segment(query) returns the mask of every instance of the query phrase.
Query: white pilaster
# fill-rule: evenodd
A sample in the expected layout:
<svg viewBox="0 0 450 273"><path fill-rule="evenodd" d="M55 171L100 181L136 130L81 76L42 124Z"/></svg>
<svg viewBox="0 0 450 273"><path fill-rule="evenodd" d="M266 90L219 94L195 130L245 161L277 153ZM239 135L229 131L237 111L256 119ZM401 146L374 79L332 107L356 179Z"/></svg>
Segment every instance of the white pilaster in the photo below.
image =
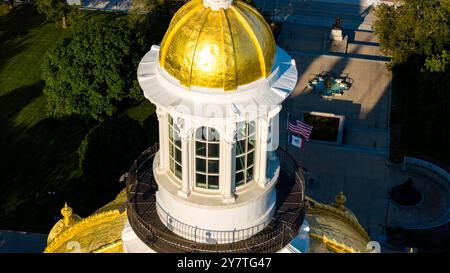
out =
<svg viewBox="0 0 450 273"><path fill-rule="evenodd" d="M168 114L164 110L159 107L156 110L159 126L159 140L160 148L159 153L160 159L158 172L164 172L168 170L169 161L168 158L168 136L169 138L168 131Z"/></svg>
<svg viewBox="0 0 450 273"><path fill-rule="evenodd" d="M189 142L192 136L192 129L187 126L185 120L180 127L179 125L180 131L179 135L181 140L182 160L182 181L180 190L178 192L178 196L182 197L187 198L190 193L190 177L189 172L190 168L189 155Z"/></svg>
<svg viewBox="0 0 450 273"><path fill-rule="evenodd" d="M256 181L258 185L264 188L267 183L266 171L267 167L267 149L268 135L269 119L265 118L258 119L258 136L259 134L258 140L259 152L257 151L258 168L257 170L258 172L256 176Z"/></svg>
<svg viewBox="0 0 450 273"><path fill-rule="evenodd" d="M234 121L228 123L226 127L226 132L222 141L223 145L224 155L225 155L223 159L224 163L223 175L224 179L223 199L223 203L232 203L236 201L235 194L235 157L236 159L235 150L235 144L234 146L235 141L234 134L235 136L236 125Z"/></svg>

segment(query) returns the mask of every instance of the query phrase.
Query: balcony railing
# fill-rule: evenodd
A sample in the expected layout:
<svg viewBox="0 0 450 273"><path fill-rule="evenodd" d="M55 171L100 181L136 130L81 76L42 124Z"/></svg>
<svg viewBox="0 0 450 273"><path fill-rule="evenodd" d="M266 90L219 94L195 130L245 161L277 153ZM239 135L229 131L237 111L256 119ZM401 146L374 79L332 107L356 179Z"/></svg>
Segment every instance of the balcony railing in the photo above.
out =
<svg viewBox="0 0 450 273"><path fill-rule="evenodd" d="M127 179L127 213L130 224L138 237L150 247L158 252L275 252L287 245L297 234L304 215L304 184L302 168L296 164L295 160L283 150L279 149L278 154L280 160L281 172L277 187L277 210L270 222L246 229L225 231L219 230L204 230L181 222L173 218L159 206L156 201L155 194L157 187L152 168L153 159L159 148L158 143L148 149L134 162ZM249 238L247 234L255 234ZM159 219L164 219L164 223Z"/></svg>

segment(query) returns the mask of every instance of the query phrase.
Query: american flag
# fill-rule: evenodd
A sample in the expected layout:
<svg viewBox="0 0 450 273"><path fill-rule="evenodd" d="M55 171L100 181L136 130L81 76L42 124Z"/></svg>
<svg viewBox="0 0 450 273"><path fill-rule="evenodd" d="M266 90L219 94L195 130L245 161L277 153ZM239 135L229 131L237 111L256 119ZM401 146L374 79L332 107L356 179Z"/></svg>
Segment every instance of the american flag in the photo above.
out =
<svg viewBox="0 0 450 273"><path fill-rule="evenodd" d="M294 133L300 134L302 136L306 139L309 139L310 136L312 131L313 127L298 120L295 120L295 124L290 121L289 115L288 117L288 130Z"/></svg>

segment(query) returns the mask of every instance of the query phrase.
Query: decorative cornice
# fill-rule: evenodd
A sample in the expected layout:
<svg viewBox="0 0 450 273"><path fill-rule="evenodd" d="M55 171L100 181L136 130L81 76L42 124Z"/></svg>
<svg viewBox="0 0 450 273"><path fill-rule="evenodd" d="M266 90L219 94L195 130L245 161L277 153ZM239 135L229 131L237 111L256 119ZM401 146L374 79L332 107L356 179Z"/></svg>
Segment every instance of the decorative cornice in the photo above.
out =
<svg viewBox="0 0 450 273"><path fill-rule="evenodd" d="M155 112L156 112L158 120L162 120L161 119L166 117L167 113L167 112L163 110L159 107L157 107Z"/></svg>

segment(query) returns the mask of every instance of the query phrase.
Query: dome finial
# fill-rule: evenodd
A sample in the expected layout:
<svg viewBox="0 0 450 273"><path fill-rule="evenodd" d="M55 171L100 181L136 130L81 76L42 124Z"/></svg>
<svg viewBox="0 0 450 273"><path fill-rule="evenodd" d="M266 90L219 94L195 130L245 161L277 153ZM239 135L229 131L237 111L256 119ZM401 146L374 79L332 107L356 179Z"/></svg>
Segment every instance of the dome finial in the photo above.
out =
<svg viewBox="0 0 450 273"><path fill-rule="evenodd" d="M64 218L64 223L67 228L71 223L71 221L72 217L71 217L73 212L72 208L68 206L67 202L65 202L65 204L63 208L61 209L61 213Z"/></svg>
<svg viewBox="0 0 450 273"><path fill-rule="evenodd" d="M205 7L210 8L213 10L217 10L222 9L220 8L226 9L232 5L233 1L234 0L203 0L203 3Z"/></svg>
<svg viewBox="0 0 450 273"><path fill-rule="evenodd" d="M336 195L335 200L336 207L337 207L341 209L345 209L345 204L347 200L346 196L344 195L343 191L341 191Z"/></svg>

